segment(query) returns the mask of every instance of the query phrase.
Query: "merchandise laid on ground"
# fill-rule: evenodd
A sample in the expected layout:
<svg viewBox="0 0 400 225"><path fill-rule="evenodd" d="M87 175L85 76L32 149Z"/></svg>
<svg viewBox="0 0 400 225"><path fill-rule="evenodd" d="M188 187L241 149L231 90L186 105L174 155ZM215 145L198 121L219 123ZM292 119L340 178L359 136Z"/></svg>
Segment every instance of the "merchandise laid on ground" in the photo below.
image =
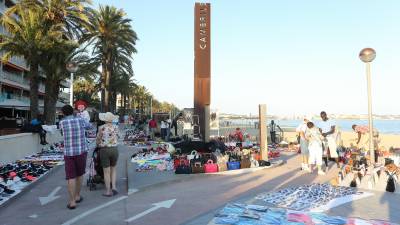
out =
<svg viewBox="0 0 400 225"><path fill-rule="evenodd" d="M137 163L136 171L141 172L153 170L164 171L169 171L174 170L174 166L171 155L175 150L172 144L164 142L155 142L151 141L144 143L138 143L132 146L137 150L132 156L131 162Z"/></svg>
<svg viewBox="0 0 400 225"><path fill-rule="evenodd" d="M133 131L127 130L125 136L124 141L126 145L130 146L135 152L132 156L131 162L137 164L136 171L141 172L154 170L163 171L170 171L175 170L176 174L216 173L230 170L234 170L250 168L267 167L271 167L271 162L261 160L260 149L257 144L250 142L223 142L217 139L212 140L208 143L197 141L183 140L179 138L172 138L173 142L149 141L143 131ZM269 159L275 159L280 157L280 150L277 150L278 146L270 146L268 154Z"/></svg>
<svg viewBox="0 0 400 225"><path fill-rule="evenodd" d="M33 155L27 156L22 159L18 160L14 163L3 165L0 166L0 206L6 202L18 194L25 188L48 173L52 168L58 165L62 165L64 163L63 150L63 143L55 143L45 148L39 153Z"/></svg>
<svg viewBox="0 0 400 225"><path fill-rule="evenodd" d="M214 224L235 225L260 225L271 224L280 225L278 224L287 225L309 225L313 224L336 225L342 224L353 225L399 225L397 224L379 220L366 220L358 218L347 218L327 215L322 213L296 211L280 208L275 208L257 205L235 204L227 204L224 208L217 213L213 221Z"/></svg>
<svg viewBox="0 0 400 225"><path fill-rule="evenodd" d="M235 170L251 168L266 167L270 167L272 162L261 160L260 150L259 146L254 143L244 142L228 142L224 143L218 140L212 140L207 146L207 148L203 149L194 150L189 153L185 153L175 154L174 161L175 173L180 174L205 173L213 173L222 172L230 170ZM280 152L271 148L268 153L268 159L280 158Z"/></svg>
<svg viewBox="0 0 400 225"><path fill-rule="evenodd" d="M148 137L144 131L142 131L131 129L127 129L129 130L125 130L124 143L127 145L131 145L137 143L142 143L147 141L148 139Z"/></svg>
<svg viewBox="0 0 400 225"><path fill-rule="evenodd" d="M325 211L333 207L358 199L364 198L372 195L371 193L358 191L356 188L346 187L336 187L329 184L311 184L297 187L293 187L273 192L261 194L256 197L257 200L261 200L276 207L286 208L291 210L321 212Z"/></svg>
<svg viewBox="0 0 400 225"><path fill-rule="evenodd" d="M348 187L354 187L371 190L380 191L395 192L400 193L400 189L396 188L399 184L399 167L394 163L397 158L391 156L396 155L394 152L378 152L379 162L375 165L373 171L368 168L369 155L354 149L344 149L341 160L344 165L336 178L331 181L332 184Z"/></svg>

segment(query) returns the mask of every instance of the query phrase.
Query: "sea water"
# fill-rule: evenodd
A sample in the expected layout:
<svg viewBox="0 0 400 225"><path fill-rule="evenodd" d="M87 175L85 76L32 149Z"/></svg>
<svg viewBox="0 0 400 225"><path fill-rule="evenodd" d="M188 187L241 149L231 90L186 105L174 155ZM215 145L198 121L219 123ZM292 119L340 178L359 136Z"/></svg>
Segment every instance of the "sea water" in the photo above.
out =
<svg viewBox="0 0 400 225"><path fill-rule="evenodd" d="M400 120L374 120L373 125L380 133L391 134L400 134ZM343 131L352 131L352 124L361 125L368 125L368 120L361 120L339 119L334 119L338 127ZM231 127L236 125L239 127L243 125L250 126L254 126L254 122L255 123L259 121L256 119L233 119L229 120L219 121L222 123L229 121ZM295 128L303 121L299 120L274 120L275 124L276 124L282 127L289 128ZM316 124L321 120L315 120ZM266 121L269 125L270 120Z"/></svg>

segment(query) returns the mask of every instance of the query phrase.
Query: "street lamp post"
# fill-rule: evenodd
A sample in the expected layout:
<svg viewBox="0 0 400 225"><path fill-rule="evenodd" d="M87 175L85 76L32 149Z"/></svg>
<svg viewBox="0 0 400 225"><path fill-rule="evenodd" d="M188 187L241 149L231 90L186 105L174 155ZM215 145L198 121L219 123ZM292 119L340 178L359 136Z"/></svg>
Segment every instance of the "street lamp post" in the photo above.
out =
<svg viewBox="0 0 400 225"><path fill-rule="evenodd" d="M359 54L359 58L365 63L366 63L367 86L368 96L368 111L369 131L369 145L370 155L371 165L374 164L375 160L374 150L373 133L373 128L372 107L371 86L371 78L370 63L375 59L376 55L376 53L374 49L370 48L364 48Z"/></svg>
<svg viewBox="0 0 400 225"><path fill-rule="evenodd" d="M74 62L70 62L66 64L66 68L70 73L70 105L73 106L73 87L74 73L76 73L78 69L78 65Z"/></svg>

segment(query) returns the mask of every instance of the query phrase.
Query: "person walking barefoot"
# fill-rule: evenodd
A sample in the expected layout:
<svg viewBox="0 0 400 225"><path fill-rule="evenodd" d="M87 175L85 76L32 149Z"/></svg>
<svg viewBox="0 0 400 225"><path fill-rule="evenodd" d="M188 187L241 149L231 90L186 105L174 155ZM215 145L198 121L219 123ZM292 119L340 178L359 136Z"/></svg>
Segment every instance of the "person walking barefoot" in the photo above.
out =
<svg viewBox="0 0 400 225"><path fill-rule="evenodd" d="M98 118L106 123L98 128L99 130L96 141L97 145L100 149L100 159L104 174L104 180L106 188L106 192L102 196L110 197L118 194L116 183L117 172L116 171L116 167L119 154L118 151L118 139L119 133L118 126L113 124L113 122L118 116L114 115L110 112L105 113L100 113Z"/></svg>

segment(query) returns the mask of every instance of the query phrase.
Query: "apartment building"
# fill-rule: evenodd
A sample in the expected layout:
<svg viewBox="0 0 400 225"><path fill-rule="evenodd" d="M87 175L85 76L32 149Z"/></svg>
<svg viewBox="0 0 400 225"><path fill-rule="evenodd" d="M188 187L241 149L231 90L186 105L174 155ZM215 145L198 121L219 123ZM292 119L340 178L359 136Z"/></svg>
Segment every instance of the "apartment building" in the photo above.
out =
<svg viewBox="0 0 400 225"><path fill-rule="evenodd" d="M27 119L29 118L30 94L30 88L28 74L29 68L23 57L12 57L8 62L2 63L0 61L0 118L5 117L13 118L18 117L23 117ZM39 110L43 113L45 89L45 74L40 74L39 93ZM59 102L57 102L57 108L61 108L64 105L63 102L67 103L69 98L69 94L62 91L70 85L66 82L62 82L62 90L59 97ZM15 0L0 0L0 13L4 13L7 9L15 4ZM4 32L4 28L0 26L0 32Z"/></svg>

